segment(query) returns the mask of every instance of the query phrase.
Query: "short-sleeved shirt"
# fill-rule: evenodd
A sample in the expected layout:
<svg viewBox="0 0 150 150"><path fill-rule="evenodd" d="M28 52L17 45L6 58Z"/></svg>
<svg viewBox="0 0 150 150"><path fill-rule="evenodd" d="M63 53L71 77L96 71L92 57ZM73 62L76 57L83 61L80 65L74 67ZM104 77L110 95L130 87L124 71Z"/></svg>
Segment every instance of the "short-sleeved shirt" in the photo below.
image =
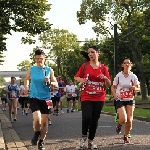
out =
<svg viewBox="0 0 150 150"><path fill-rule="evenodd" d="M20 97L28 97L28 95L25 95L24 92L25 90L24 85L21 85L20 88Z"/></svg>
<svg viewBox="0 0 150 150"><path fill-rule="evenodd" d="M61 93L59 88L55 93L54 95L57 97L61 97ZM58 82L58 87L62 87L63 86L61 82L59 80Z"/></svg>
<svg viewBox="0 0 150 150"><path fill-rule="evenodd" d="M132 73L134 72L130 72L128 77L125 77L122 72L122 71L118 73L114 79L113 84L114 85L116 85L117 86L116 91L117 97L118 95L119 100L124 101L133 100L134 98L134 91L129 89L131 88L131 86L139 85L141 83L138 80L137 76L134 74Z"/></svg>
<svg viewBox="0 0 150 150"><path fill-rule="evenodd" d="M104 79L100 79L100 77L98 77L98 75L103 74L109 79L110 79L110 77L108 69L104 64L100 64L98 68L96 69L94 69L89 63L89 66L85 68L84 68L87 63L85 63L78 69L80 70L76 73L75 77L86 78L88 79L88 84L86 84L82 84L81 96L81 101L86 101L84 100L93 101L105 101L106 97L106 93L104 87L105 81ZM101 89L101 92L98 94L90 94L86 91L86 87L87 88L89 83L90 84L99 84Z"/></svg>
<svg viewBox="0 0 150 150"><path fill-rule="evenodd" d="M73 93L75 93L75 86L73 85L66 85L65 89L66 93L66 97L69 98L73 96Z"/></svg>
<svg viewBox="0 0 150 150"><path fill-rule="evenodd" d="M6 90L11 91L11 93L8 93L8 99L15 99L19 97L19 86L16 84L8 84L10 85L6 86Z"/></svg>
<svg viewBox="0 0 150 150"><path fill-rule="evenodd" d="M0 93L0 97L2 98L6 98L7 96L6 90L3 88Z"/></svg>

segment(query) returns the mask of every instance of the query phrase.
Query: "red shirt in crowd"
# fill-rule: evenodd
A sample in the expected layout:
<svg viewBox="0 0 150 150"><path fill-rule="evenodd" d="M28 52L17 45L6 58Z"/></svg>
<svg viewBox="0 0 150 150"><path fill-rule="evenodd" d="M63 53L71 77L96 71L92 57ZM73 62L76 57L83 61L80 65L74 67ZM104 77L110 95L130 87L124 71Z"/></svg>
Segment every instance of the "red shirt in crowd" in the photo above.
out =
<svg viewBox="0 0 150 150"><path fill-rule="evenodd" d="M61 95L64 95L64 88L61 88L60 91ZM65 87L65 82L62 80L59 81L61 82L63 87Z"/></svg>
<svg viewBox="0 0 150 150"><path fill-rule="evenodd" d="M94 69L89 63L89 66L85 68L86 63L85 63L78 69L80 70L76 73L75 77L86 78L87 78L88 75L88 79L91 83L94 82L98 82L104 84L105 82L105 80L104 79L100 79L100 77L96 77L100 74L104 74L108 79L110 79L110 75L109 74L108 69L104 64L100 64L100 66L96 69ZM88 91L88 86L87 84L83 85L85 84L82 85L81 97L81 101L89 100L90 101L105 101L106 97L106 93L104 87L105 86L100 86L101 88L101 92L97 94L90 94L86 91Z"/></svg>

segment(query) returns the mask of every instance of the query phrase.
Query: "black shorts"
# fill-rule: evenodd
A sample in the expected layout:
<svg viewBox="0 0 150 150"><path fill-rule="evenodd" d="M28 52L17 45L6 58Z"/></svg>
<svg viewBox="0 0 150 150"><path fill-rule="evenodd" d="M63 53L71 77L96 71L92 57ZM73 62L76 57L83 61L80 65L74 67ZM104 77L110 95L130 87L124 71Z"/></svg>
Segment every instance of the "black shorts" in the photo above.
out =
<svg viewBox="0 0 150 150"><path fill-rule="evenodd" d="M60 97L58 97L54 96L54 101L59 103L60 99Z"/></svg>
<svg viewBox="0 0 150 150"><path fill-rule="evenodd" d="M115 101L114 105L115 103L115 108L118 109L125 106L130 105L131 106L135 106L135 100L126 101L122 101L119 100Z"/></svg>
<svg viewBox="0 0 150 150"><path fill-rule="evenodd" d="M67 101L69 101L73 100L73 97L69 97L69 99L67 96Z"/></svg>
<svg viewBox="0 0 150 150"><path fill-rule="evenodd" d="M74 101L79 100L79 96L75 97L73 97L72 100Z"/></svg>
<svg viewBox="0 0 150 150"><path fill-rule="evenodd" d="M27 104L28 100L28 97L19 97L19 99L18 100L22 108L28 108Z"/></svg>
<svg viewBox="0 0 150 150"><path fill-rule="evenodd" d="M49 114L50 110L50 108L49 110L47 104L45 100L41 100L34 98L30 98L30 108L32 112L32 113L36 111L39 111L40 109L41 114Z"/></svg>
<svg viewBox="0 0 150 150"><path fill-rule="evenodd" d="M5 103L7 103L7 99L5 98L1 98L1 101L5 101Z"/></svg>

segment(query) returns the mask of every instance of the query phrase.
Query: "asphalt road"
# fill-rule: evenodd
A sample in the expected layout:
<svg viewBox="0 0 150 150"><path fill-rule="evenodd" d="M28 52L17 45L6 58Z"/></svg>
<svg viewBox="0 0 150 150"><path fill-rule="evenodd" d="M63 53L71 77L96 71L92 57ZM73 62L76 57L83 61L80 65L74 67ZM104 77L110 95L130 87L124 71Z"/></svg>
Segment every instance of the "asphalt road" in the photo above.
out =
<svg viewBox="0 0 150 150"><path fill-rule="evenodd" d="M132 134L131 143L132 144L128 145L123 144L123 139L122 141L123 133L119 135L116 134L115 129L116 124L114 122L114 118L113 116L105 115L103 114L99 120L99 123L96 135L95 142L98 146L98 150L131 150L129 149L136 150L150 150L150 122L144 122L136 120L134 120L133 125L133 129L131 133ZM55 116L51 115L52 123L52 125L49 125L49 131L46 138L45 142L45 146L46 150L71 150L76 149L76 147L81 137L81 113L83 112L66 113L66 109L64 109L65 114L59 114L59 116ZM35 150L38 148L35 146L31 146L31 145L30 141L33 135L32 120L32 115L30 112L28 116L22 116L21 114L21 110L19 110L18 113L17 121L12 123L15 130L19 136L21 140L25 143L26 147L30 150ZM8 117L8 111L7 111L3 113Z"/></svg>

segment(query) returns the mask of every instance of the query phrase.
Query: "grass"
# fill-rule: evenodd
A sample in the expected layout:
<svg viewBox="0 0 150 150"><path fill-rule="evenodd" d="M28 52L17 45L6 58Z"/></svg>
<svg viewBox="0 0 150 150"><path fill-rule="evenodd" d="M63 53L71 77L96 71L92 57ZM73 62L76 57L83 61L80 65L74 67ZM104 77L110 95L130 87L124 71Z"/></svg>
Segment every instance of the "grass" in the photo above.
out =
<svg viewBox="0 0 150 150"><path fill-rule="evenodd" d="M135 108L134 112L134 116L145 117L150 118L150 110L148 109ZM115 113L115 111L114 106L110 106L104 105L103 110L104 112ZM65 99L63 102L63 107L67 107L67 103ZM79 110L81 107L80 102L78 105ZM137 102L141 102L140 98L136 100L140 100ZM150 102L150 99L149 99L145 102Z"/></svg>
<svg viewBox="0 0 150 150"><path fill-rule="evenodd" d="M135 96L136 103L150 103L150 96L147 96L147 100L142 100L142 96L141 95L139 96ZM106 102L108 102L110 97L110 95L106 95Z"/></svg>
<svg viewBox="0 0 150 150"><path fill-rule="evenodd" d="M134 116L143 117L150 118L150 110L148 109L135 108L134 112ZM103 108L103 110L104 112L115 113L115 111L114 106L106 106L106 104Z"/></svg>

